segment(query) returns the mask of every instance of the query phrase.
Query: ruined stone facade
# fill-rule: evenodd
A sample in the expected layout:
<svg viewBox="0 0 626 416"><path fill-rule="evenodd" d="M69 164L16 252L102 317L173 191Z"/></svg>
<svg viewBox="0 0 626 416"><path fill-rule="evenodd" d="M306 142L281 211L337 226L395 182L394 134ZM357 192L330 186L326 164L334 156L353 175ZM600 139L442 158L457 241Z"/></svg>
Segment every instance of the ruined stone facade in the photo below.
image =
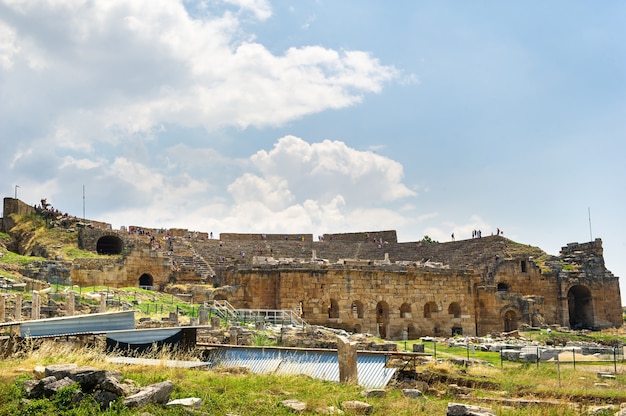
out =
<svg viewBox="0 0 626 416"><path fill-rule="evenodd" d="M103 254L98 257L40 266L30 274L39 278L48 272L48 282L70 283L86 287L94 285L116 287L138 286L161 291L174 284L186 284L195 300L226 299L236 308L263 309L289 309L298 311L308 323L377 334L384 338L398 339L432 335L481 335L513 330L523 325L538 326L554 325L575 328L601 328L622 326L622 315L619 279L605 268L601 239L586 243L572 243L562 248L559 256L549 256L538 248L514 242L501 236L493 236L443 243L423 242L398 242L394 230L324 235L315 238L310 234L223 234L213 240L211 233L199 233L186 230L150 230L133 227L134 232L85 227L79 229L79 248Z"/></svg>
<svg viewBox="0 0 626 416"><path fill-rule="evenodd" d="M538 326L554 325L577 328L599 328L620 326L622 322L619 280L605 268L601 240L583 244L573 243L563 247L560 256L552 257L535 248L519 244L499 236L445 243L397 243L394 231L325 235L316 240L309 234L269 235L243 234L220 234L221 240L189 237L171 237L161 250L147 249L148 237L93 230L81 230L83 248L96 251L101 238L117 238L122 251L129 251L118 271L94 272L95 267L74 267L71 280L85 283L106 278L109 285L118 282L120 286L141 285L142 276L149 276L151 285L158 289L175 282L207 284L208 288L195 294L195 299L226 299L237 308L298 310L307 322L359 332L375 333L384 338L402 339L405 335L410 339L420 336L462 334L477 335L514 330L521 325Z"/></svg>

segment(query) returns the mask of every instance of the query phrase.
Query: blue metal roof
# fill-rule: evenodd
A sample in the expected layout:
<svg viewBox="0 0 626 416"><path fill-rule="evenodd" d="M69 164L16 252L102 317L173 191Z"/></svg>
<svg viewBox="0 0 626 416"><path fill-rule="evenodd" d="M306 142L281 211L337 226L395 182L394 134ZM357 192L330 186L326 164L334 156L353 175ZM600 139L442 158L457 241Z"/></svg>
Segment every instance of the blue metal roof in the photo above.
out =
<svg viewBox="0 0 626 416"><path fill-rule="evenodd" d="M284 375L292 375L301 374L320 379L339 382L339 371L338 360L336 351L272 349L266 348L233 348L225 347L210 351L209 358L212 367L224 366L229 367L243 366L249 368L251 372L260 374L267 373L274 373ZM386 355L363 352L357 352L357 368L358 384L367 388L381 388L387 385L395 373L396 369L385 367L387 359Z"/></svg>

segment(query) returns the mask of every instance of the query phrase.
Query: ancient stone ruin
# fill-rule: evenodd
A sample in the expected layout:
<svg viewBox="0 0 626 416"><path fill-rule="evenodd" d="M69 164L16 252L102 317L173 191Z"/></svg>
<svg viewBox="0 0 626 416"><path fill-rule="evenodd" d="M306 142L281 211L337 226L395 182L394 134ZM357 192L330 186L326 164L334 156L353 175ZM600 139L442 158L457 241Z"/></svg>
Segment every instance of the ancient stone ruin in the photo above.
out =
<svg viewBox="0 0 626 416"><path fill-rule="evenodd" d="M152 229L134 226L114 231L108 224L90 222L76 227L79 248L101 254L97 257L67 261L56 259L21 270L24 275L51 283L121 287L138 286L153 290L169 291L184 285L191 300L196 303L225 299L235 308L292 310L308 323L354 332L375 334L385 339L415 339L422 336L483 335L515 330L523 326L597 329L622 326L622 315L619 280L605 267L601 240L566 244L558 256L550 256L538 248L518 243L498 235L441 243L429 241L398 242L395 230L332 234L315 237L310 234L244 234L224 233L214 237L212 233L175 229ZM4 198L4 213L28 211L28 206L11 198ZM3 227L10 225L5 218Z"/></svg>

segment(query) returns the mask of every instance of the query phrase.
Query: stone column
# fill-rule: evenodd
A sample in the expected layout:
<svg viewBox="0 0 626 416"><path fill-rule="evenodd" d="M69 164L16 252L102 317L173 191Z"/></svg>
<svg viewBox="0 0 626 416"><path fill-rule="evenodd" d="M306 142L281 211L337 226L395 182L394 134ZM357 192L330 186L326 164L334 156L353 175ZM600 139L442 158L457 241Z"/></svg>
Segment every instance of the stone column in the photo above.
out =
<svg viewBox="0 0 626 416"><path fill-rule="evenodd" d="M233 345L237 345L238 340L237 339L238 331L236 327L231 327L230 330L230 344Z"/></svg>
<svg viewBox="0 0 626 416"><path fill-rule="evenodd" d="M22 304L23 298L21 293L17 293L16 295L15 302L15 313L14 311L15 319L16 321L20 321L22 318Z"/></svg>
<svg viewBox="0 0 626 416"><path fill-rule="evenodd" d="M199 310L199 325L207 325L208 323L208 309L204 307L200 307Z"/></svg>
<svg viewBox="0 0 626 416"><path fill-rule="evenodd" d="M75 292L73 291L69 291L67 296L66 307L66 316L73 316L75 312Z"/></svg>
<svg viewBox="0 0 626 416"><path fill-rule="evenodd" d="M357 362L357 342L351 342L346 338L341 336L337 336L337 349L339 369L339 379L340 383L358 383Z"/></svg>
<svg viewBox="0 0 626 416"><path fill-rule="evenodd" d="M107 296L106 292L102 292L100 295L100 307L99 312L103 313L106 312L106 306Z"/></svg>
<svg viewBox="0 0 626 416"><path fill-rule="evenodd" d="M221 320L219 317L215 316L214 316L212 317L211 318L211 327L215 329L219 329L221 326Z"/></svg>
<svg viewBox="0 0 626 416"><path fill-rule="evenodd" d="M0 295L0 323L4 323L6 320L6 309L5 311L6 305L6 296L4 295Z"/></svg>
<svg viewBox="0 0 626 416"><path fill-rule="evenodd" d="M39 319L40 315L40 297L38 293L33 291L32 295L31 310L31 320L35 320Z"/></svg>

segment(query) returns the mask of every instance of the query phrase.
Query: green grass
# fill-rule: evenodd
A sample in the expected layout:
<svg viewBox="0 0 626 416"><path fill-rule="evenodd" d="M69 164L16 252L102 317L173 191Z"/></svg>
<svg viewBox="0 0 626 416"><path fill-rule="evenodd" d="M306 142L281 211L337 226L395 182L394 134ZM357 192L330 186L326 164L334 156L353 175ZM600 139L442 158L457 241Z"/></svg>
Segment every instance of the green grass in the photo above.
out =
<svg viewBox="0 0 626 416"><path fill-rule="evenodd" d="M21 255L8 251L2 251L3 256L0 259L0 263L19 265L24 265L33 262L45 261L46 259L42 257L26 256Z"/></svg>
<svg viewBox="0 0 626 416"><path fill-rule="evenodd" d="M386 396L381 398L366 398L361 395L362 387L315 379L300 375L288 376L272 374L258 375L239 370L217 369L210 371L177 368L141 366L127 366L107 364L105 353L95 348L72 349L68 344L49 341L34 347L17 357L10 357L0 362L0 415L35 415L52 414L89 415L104 414L125 416L147 412L153 415L184 415L186 411L154 405L138 410L127 409L120 403L101 413L88 395L79 403L72 402L73 388L68 388L52 399L24 401L21 383L32 376L32 369L37 365L71 363L121 371L125 379L130 379L142 386L169 380L176 386L170 398L200 397L203 402L199 412L214 415L236 414L245 415L294 415L280 403L287 399L296 399L307 404L306 414L319 414L316 410L332 406L341 409L343 401L354 400L367 402L375 406L372 415L445 415L448 402L461 402L491 408L496 414L506 416L571 416L581 414L581 409L573 409L565 402L573 402L618 403L626 400L624 389L625 380L614 380L608 389L595 388L596 374L564 368L559 371L554 367L536 368L532 365L504 369L482 366L460 370L450 364L440 363L418 367L417 372L428 371L456 378L446 381L429 382L430 389L423 398L410 399L403 396L400 387L388 386ZM488 381L496 386L496 390L488 390L478 385L473 386L471 397L456 397L447 392L448 384L462 378L478 383ZM563 400L563 405L532 405L515 408L503 403L494 402L482 403L484 399L513 398L523 396L535 399Z"/></svg>

